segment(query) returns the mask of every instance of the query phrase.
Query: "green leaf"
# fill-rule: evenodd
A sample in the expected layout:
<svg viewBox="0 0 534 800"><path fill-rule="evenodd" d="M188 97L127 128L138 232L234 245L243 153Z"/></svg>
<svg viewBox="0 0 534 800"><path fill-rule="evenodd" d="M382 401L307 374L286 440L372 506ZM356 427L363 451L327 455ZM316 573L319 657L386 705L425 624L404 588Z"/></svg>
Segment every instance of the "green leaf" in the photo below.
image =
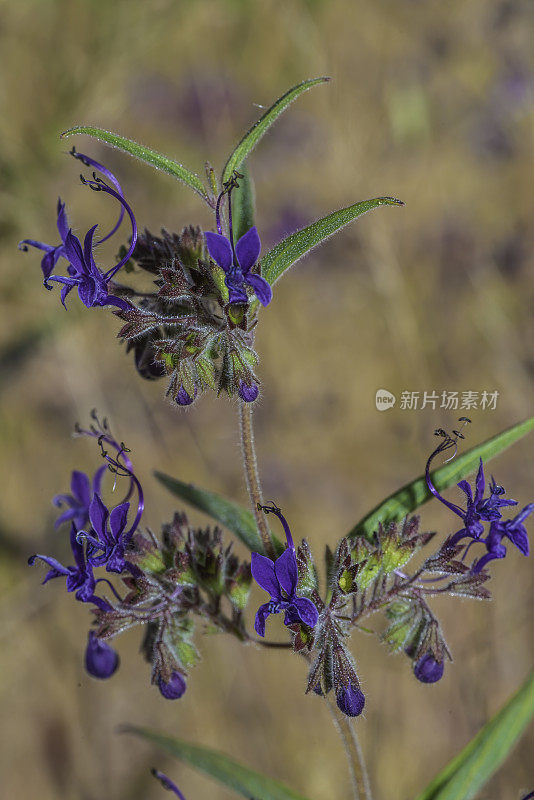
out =
<svg viewBox="0 0 534 800"><path fill-rule="evenodd" d="M390 197L381 197L360 202L334 212L327 216L318 220L305 228L292 234L280 242L268 253L261 259L261 275L272 285L290 267L315 247L354 220L364 214L381 205L404 205L403 201Z"/></svg>
<svg viewBox="0 0 534 800"><path fill-rule="evenodd" d="M255 225L254 200L254 186L247 165L242 164L240 171L243 176L239 181L239 187L232 192L232 209L234 240L236 241Z"/></svg>
<svg viewBox="0 0 534 800"><path fill-rule="evenodd" d="M127 726L122 728L122 732L136 735L148 741L198 770L212 777L219 782L250 800L307 800L302 796L284 785L247 767L240 764L222 753L200 746L188 743L174 737L162 734L148 729L135 726Z"/></svg>
<svg viewBox="0 0 534 800"><path fill-rule="evenodd" d="M206 190L200 178L179 163L156 151L129 139L97 127L87 126L76 126L62 133L60 138L67 138L76 134L85 134L97 139L133 156L155 168L163 171L187 185L199 194L203 199L207 200Z"/></svg>
<svg viewBox="0 0 534 800"><path fill-rule="evenodd" d="M306 80L290 89L271 106L243 137L230 156L224 168L222 175L222 183L228 181L234 171L239 169L249 154L266 132L271 125L286 108L301 94L316 85L331 80L327 77L320 77L315 79Z"/></svg>
<svg viewBox="0 0 534 800"><path fill-rule="evenodd" d="M251 551L264 553L263 543L258 532L254 516L250 511L214 492L200 488L190 483L186 483L160 472L156 471L155 476L170 492L199 510L207 514L222 524L238 537ZM276 553L280 552L284 549L281 543L273 536L273 542Z"/></svg>
<svg viewBox="0 0 534 800"><path fill-rule="evenodd" d="M471 741L444 769L417 798L417 800L472 800L481 788L504 761L515 743L521 735L534 715L534 673L532 673L522 686L493 718L479 732Z"/></svg>
<svg viewBox="0 0 534 800"><path fill-rule="evenodd" d="M534 416L525 421L517 424L476 446L431 473L433 483L440 492L457 483L477 469L480 457L486 463L534 429ZM379 521L384 525L401 520L433 497L426 483L425 476L422 475L391 495L368 514L350 531L349 536L362 535L370 538L378 528Z"/></svg>

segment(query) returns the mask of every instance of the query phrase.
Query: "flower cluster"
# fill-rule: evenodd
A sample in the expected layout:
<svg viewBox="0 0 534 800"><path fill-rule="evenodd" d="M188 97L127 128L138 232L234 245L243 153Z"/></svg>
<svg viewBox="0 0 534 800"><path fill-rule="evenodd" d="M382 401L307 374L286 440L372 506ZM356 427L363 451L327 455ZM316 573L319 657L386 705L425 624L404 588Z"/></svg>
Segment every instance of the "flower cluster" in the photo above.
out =
<svg viewBox="0 0 534 800"><path fill-rule="evenodd" d="M534 503L527 504L514 519L503 520L501 509L517 505L517 501L504 498L505 489L492 478L488 496L485 496L486 484L482 459L480 459L478 471L473 487L464 479L456 485L464 493L466 501L465 509L443 497L433 483L430 471L431 463L436 456L453 448L456 453L458 439L463 437L461 431L454 431L451 437L441 428L435 432L442 440L426 462L426 482L433 495L463 521L463 526L448 539L448 545L454 547L462 543L462 560L465 560L471 547L476 544L485 545L486 553L474 561L471 568L473 574L479 574L491 560L504 558L508 552L503 540L508 540L526 557L529 553L529 540L524 524L525 519L534 511ZM469 422L468 418L460 418L464 425ZM489 523L487 535L485 526Z"/></svg>
<svg viewBox="0 0 534 800"><path fill-rule="evenodd" d="M55 578L65 578L67 591L74 592L77 600L92 604L97 612L106 613L112 609L112 601L95 593L103 584L111 590L112 596L120 600L117 590L107 577L95 577L95 568L104 567L106 572L137 577L140 570L127 558L132 538L138 527L144 510L144 500L142 488L135 474L125 446L114 439L105 420L101 425L94 414L95 425L86 430L78 428L76 433L98 439L105 462L96 472L92 480L85 474L76 470L71 475L71 494L59 494L52 500L57 507L67 506L56 522L56 528L70 521L70 547L74 564L65 566L54 557L38 554L31 556L28 563L33 566L39 560L49 567L43 583ZM85 662L88 672L95 677L108 678L116 671L119 662L117 654L105 643L89 631ZM127 480L128 486L124 500L110 510L103 501L101 495L104 474L109 471ZM129 499L136 494L136 505L132 512ZM104 449L107 445L114 449L115 455Z"/></svg>
<svg viewBox="0 0 534 800"><path fill-rule="evenodd" d="M77 600L92 605L95 626L89 631L85 657L85 667L91 676L103 679L111 677L119 666L119 656L107 642L132 626L143 625L145 632L142 650L152 669L152 682L166 699L178 699L186 692L188 671L198 662L199 654L193 642L195 615L218 630L233 634L241 641L249 639L243 619L251 582L250 564L240 561L229 546L224 545L220 528L193 528L184 514L177 513L171 523L163 526L161 542L150 531L142 532L140 525L144 509L144 494L125 446L114 438L106 421L100 422L93 412L93 422L88 429L77 428L78 434L97 439L106 463L97 470L92 480L83 473L74 470L71 481L71 494L56 495L53 503L63 510L56 524L70 523L70 543L74 564L65 566L52 556L37 554L28 559L31 566L40 560L49 567L43 583L55 578L65 577L67 591L74 592ZM126 481L125 494L121 502L109 509L102 499L103 481L106 471L114 474L115 482ZM101 596L99 588L108 588L108 596ZM110 580L113 575L118 577L120 585ZM109 577L96 573L100 567ZM223 607L223 600L228 604L228 614Z"/></svg>
<svg viewBox="0 0 534 800"><path fill-rule="evenodd" d="M26 251L31 246L45 252L41 264L45 288L51 289L53 281L62 285L61 300L64 305L68 295L75 287L85 307L111 306L124 323L118 336L127 342L127 351L133 350L136 368L143 377L151 380L168 376L167 396L179 406L189 406L206 389L239 397L246 402L253 402L259 395L259 380L255 372L258 358L252 344L258 304L268 305L272 297L271 287L262 276L259 260L261 244L257 228L253 226L234 243L232 216L232 192L239 187L240 173L235 173L213 202L217 232L202 232L200 228L185 227L180 235L163 230L159 238L146 230L139 235L134 214L115 175L103 165L73 148L70 155L95 171L92 179L80 178L91 189L111 195L120 203L119 218L111 230L95 242L96 224L87 231L82 244L68 224L65 203L58 199L57 226L61 241L57 246L30 239L21 240L19 248ZM103 271L95 263L95 248L117 233L126 213L131 221L131 234L128 247L122 245L119 262ZM117 272L126 265L135 272L135 265L153 277L154 290L146 293L116 281ZM55 274L60 260L66 262L65 274ZM223 235L223 223L229 235ZM97 177L97 171L106 178Z"/></svg>

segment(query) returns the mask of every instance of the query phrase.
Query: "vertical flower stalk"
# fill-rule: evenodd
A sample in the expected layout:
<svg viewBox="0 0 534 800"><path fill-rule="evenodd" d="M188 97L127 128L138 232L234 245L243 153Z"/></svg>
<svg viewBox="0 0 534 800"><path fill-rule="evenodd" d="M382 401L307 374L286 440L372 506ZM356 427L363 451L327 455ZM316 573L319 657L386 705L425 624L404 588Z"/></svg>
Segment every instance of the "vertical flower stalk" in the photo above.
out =
<svg viewBox="0 0 534 800"><path fill-rule="evenodd" d="M263 500L255 449L251 405L240 399L239 406L239 421L244 473L250 501L260 535L263 543L265 554L274 561L275 555L273 543L264 515L261 510Z"/></svg>
<svg viewBox="0 0 534 800"><path fill-rule="evenodd" d="M341 713L328 697L324 697L333 720L334 725L342 740L349 766L351 778L354 800L372 800L372 796L368 774L360 744L351 721L345 714Z"/></svg>

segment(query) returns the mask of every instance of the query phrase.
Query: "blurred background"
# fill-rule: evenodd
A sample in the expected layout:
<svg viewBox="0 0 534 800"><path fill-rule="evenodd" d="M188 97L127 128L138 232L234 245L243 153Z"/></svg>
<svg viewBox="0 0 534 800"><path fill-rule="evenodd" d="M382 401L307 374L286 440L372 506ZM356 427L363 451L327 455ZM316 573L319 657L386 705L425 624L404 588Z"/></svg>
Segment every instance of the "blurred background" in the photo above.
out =
<svg viewBox="0 0 534 800"><path fill-rule="evenodd" d="M110 219L111 203L79 186L79 165L65 155L72 143L116 171L142 227L176 229L188 223L212 224L194 194L168 177L85 138L61 142L57 134L76 123L98 124L164 151L201 174L206 157L219 168L242 133L278 95L307 77L329 74L334 81L305 94L280 120L249 161L257 188L257 219L264 246L333 209L382 194L403 198L405 208L382 208L361 219L300 264L280 282L258 328L262 396L256 411L257 442L265 493L284 509L296 538L308 537L317 558L384 496L420 473L434 444L433 428L453 426L460 411L400 408L401 392L498 391L496 409L470 410L469 446L533 413L534 382L533 245L534 5L526 0L381 0L193 0L0 2L0 268L2 276L0 438L0 605L2 725L0 759L3 793L12 800L136 800L161 798L163 791L148 774L151 765L166 770L189 798L229 799L230 793L138 740L116 734L121 722L147 725L223 751L316 800L348 796L348 772L329 717L318 698L304 696L305 665L285 652L237 648L221 636L201 640L203 658L182 701L166 702L149 683L149 669L139 654L139 630L117 640L123 666L113 680L100 684L85 675L81 662L90 615L57 581L41 588L42 571L25 566L34 551L66 557L65 534L54 530L51 496L68 488L71 468L93 471L100 462L94 443L71 439L72 428L96 406L130 447L147 495L146 524L157 530L177 506L152 477L154 467L246 502L240 466L236 407L209 395L184 414L163 401L164 384L143 382L115 338L119 325L110 313L83 308L73 292L65 313L57 292L43 291L38 252L18 253L17 240L28 237L56 243L55 202L60 193L77 234ZM418 685L405 658L390 655L371 637L353 637L353 647L367 699L365 717L357 722L378 800L411 800L520 684L534 661L532 562L515 551L493 567L492 604L449 599L437 606L455 660L438 686ZM532 730L481 796L487 800L513 800L534 787ZM529 438L495 461L494 475L522 505L534 499ZM448 534L452 522L435 501L422 510L423 526ZM398 404L384 413L374 407L378 388L394 392ZM102 263L114 256L116 242L101 250ZM282 634L279 619L269 622L273 640Z"/></svg>

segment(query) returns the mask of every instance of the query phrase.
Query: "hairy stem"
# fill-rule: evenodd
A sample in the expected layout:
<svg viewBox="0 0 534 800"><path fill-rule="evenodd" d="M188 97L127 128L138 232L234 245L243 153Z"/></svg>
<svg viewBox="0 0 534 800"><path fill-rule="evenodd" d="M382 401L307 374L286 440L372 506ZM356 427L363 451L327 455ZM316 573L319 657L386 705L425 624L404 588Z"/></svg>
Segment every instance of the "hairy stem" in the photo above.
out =
<svg viewBox="0 0 534 800"><path fill-rule="evenodd" d="M257 505L262 505L263 501L257 463L254 441L251 404L241 400L239 406L239 412L240 430L244 472L249 498L266 555L271 558L275 558L274 548L265 517Z"/></svg>
<svg viewBox="0 0 534 800"><path fill-rule="evenodd" d="M372 797L368 775L360 744L350 719L340 711L337 708L330 698L326 697L326 702L332 717L334 725L342 740L349 766L354 800L372 800Z"/></svg>

